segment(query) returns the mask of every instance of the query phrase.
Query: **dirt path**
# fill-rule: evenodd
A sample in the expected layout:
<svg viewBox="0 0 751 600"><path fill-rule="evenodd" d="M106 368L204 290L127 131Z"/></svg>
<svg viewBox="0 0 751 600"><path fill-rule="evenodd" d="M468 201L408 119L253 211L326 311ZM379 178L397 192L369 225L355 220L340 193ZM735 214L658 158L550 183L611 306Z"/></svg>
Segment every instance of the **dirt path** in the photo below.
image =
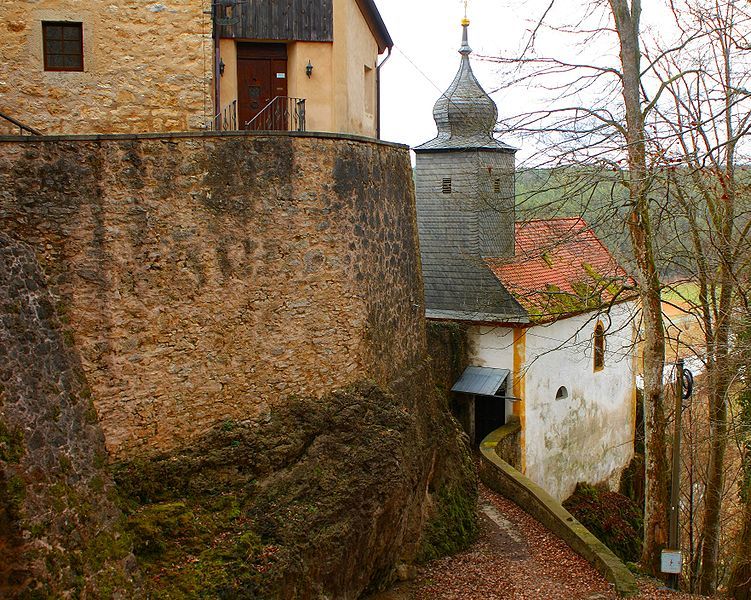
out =
<svg viewBox="0 0 751 600"><path fill-rule="evenodd" d="M418 577L413 581L402 583L384 593L374 596L369 600L483 600L506 599L531 600L614 600L619 598L612 586L591 566L574 552L562 541L514 504L481 486L478 510L480 517L480 535L477 541L465 552L428 563L419 569ZM639 582L641 593L637 598L646 599L659 598L681 600L693 597L658 589L658 584L646 579Z"/></svg>

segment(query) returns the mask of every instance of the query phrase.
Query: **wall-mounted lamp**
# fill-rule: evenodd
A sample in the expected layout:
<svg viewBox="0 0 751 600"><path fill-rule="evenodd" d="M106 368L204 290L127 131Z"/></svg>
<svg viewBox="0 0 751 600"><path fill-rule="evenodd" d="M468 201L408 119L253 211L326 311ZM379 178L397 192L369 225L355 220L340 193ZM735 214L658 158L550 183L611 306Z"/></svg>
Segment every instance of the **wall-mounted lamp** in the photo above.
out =
<svg viewBox="0 0 751 600"><path fill-rule="evenodd" d="M219 66L219 70L220 76L223 76L225 71L225 64L222 59L220 59Z"/></svg>
<svg viewBox="0 0 751 600"><path fill-rule="evenodd" d="M311 78L312 73L313 69L313 65L312 65L310 60L309 59L308 63L305 68L305 71L308 78Z"/></svg>

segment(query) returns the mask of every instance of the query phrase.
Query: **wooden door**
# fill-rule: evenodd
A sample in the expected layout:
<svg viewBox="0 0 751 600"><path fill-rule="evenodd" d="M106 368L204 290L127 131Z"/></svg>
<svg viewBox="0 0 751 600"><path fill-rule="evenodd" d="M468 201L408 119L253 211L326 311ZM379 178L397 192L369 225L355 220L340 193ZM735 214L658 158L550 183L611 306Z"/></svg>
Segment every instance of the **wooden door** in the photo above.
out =
<svg viewBox="0 0 751 600"><path fill-rule="evenodd" d="M241 128L246 128L246 124L268 105L274 97L287 97L287 71L286 48L283 44L254 44L244 43L238 45L238 115ZM277 101L270 113L262 115L263 123L254 123L254 129L287 129L286 119L282 118L286 110L286 102Z"/></svg>

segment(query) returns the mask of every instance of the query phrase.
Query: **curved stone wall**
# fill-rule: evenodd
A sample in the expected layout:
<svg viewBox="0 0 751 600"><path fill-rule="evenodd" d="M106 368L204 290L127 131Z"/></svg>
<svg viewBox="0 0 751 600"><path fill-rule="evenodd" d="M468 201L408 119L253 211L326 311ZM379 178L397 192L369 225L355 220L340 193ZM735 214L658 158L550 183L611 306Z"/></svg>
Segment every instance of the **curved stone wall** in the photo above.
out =
<svg viewBox="0 0 751 600"><path fill-rule="evenodd" d="M32 246L49 279L54 305L67 324L91 388L110 454L122 458L183 447L220 422L265 419L278 406L294 395L319 396L367 377L385 386L423 359L425 347L421 283L410 163L407 148L364 139L316 135L177 134L0 140L0 229Z"/></svg>

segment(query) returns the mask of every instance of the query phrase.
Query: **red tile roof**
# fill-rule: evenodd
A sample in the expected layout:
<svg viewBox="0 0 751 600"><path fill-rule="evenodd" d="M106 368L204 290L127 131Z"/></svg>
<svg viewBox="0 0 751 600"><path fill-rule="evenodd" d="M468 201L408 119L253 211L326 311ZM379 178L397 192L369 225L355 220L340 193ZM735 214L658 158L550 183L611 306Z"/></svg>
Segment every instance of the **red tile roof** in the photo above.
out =
<svg viewBox="0 0 751 600"><path fill-rule="evenodd" d="M602 307L614 299L621 300L633 298L633 292L624 293L623 288L633 286L633 281L610 253L582 218L559 218L555 219L517 222L515 229L515 257L511 259L488 258L486 261L497 278L530 314L530 319L538 322L552 320Z"/></svg>

